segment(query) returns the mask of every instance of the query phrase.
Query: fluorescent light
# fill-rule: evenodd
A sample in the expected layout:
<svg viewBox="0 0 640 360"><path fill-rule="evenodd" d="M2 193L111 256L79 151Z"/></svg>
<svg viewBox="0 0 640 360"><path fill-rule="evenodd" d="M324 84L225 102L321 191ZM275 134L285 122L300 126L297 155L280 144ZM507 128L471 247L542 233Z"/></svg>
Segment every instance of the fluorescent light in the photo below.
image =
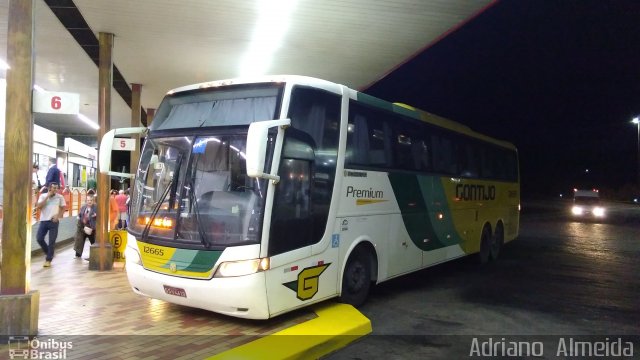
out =
<svg viewBox="0 0 640 360"><path fill-rule="evenodd" d="M273 55L280 46L289 26L289 20L296 4L296 0L258 0L258 18L255 25L250 45L244 56L239 70L240 76L265 75L271 64Z"/></svg>
<svg viewBox="0 0 640 360"><path fill-rule="evenodd" d="M85 123L90 126L94 129L97 130L100 128L99 125L86 116L80 113L79 112L78 117L79 119Z"/></svg>

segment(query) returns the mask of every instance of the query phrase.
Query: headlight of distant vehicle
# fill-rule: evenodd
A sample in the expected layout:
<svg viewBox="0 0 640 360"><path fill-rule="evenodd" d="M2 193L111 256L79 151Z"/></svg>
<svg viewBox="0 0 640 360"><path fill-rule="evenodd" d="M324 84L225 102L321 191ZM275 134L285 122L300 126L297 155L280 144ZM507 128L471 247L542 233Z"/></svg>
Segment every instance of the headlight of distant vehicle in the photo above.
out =
<svg viewBox="0 0 640 360"><path fill-rule="evenodd" d="M582 215L584 210L583 209L582 207L578 206L573 206L572 209L572 213L575 215Z"/></svg>
<svg viewBox="0 0 640 360"><path fill-rule="evenodd" d="M599 217L604 217L605 213L605 209L602 207L594 207L593 212L594 216Z"/></svg>

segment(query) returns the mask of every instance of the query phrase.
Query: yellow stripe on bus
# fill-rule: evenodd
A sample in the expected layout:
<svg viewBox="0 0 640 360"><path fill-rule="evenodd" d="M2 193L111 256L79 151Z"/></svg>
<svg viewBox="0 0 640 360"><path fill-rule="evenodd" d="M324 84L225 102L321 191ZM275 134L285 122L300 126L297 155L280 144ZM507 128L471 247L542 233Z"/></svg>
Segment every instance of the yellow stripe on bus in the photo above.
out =
<svg viewBox="0 0 640 360"><path fill-rule="evenodd" d="M356 200L356 204L357 206L364 205L374 204L376 203L385 202L389 200L370 199L358 199Z"/></svg>

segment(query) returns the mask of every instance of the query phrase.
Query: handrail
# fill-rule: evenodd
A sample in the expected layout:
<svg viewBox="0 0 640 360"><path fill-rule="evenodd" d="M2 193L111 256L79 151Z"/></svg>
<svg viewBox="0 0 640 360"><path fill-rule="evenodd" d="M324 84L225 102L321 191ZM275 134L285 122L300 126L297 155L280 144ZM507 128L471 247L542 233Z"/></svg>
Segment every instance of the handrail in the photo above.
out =
<svg viewBox="0 0 640 360"><path fill-rule="evenodd" d="M72 191L71 208L70 216L72 216L74 211L79 210L81 205L80 192L81 191L77 189L73 189ZM75 201L72 199L76 198Z"/></svg>
<svg viewBox="0 0 640 360"><path fill-rule="evenodd" d="M87 202L86 201L87 190L85 189L73 189L71 192L71 210L69 216L73 216L74 212L78 212L81 208L83 203Z"/></svg>
<svg viewBox="0 0 640 360"><path fill-rule="evenodd" d="M68 186L62 190L62 196L63 196L66 203L69 204L71 203L71 192ZM67 212L69 212L69 216L71 215L72 209L68 208L70 207L68 205L67 208L64 213L63 216L64 217Z"/></svg>

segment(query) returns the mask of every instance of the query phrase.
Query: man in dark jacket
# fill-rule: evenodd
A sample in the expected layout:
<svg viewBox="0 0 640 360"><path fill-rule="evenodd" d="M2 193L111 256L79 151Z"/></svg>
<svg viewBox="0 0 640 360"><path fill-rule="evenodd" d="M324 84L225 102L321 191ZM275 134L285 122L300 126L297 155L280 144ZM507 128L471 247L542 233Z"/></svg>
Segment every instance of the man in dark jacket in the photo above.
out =
<svg viewBox="0 0 640 360"><path fill-rule="evenodd" d="M54 157L50 157L49 160L49 168L46 177L45 182L46 180L45 186L48 187L52 183L60 183L60 171L57 166L57 159Z"/></svg>

